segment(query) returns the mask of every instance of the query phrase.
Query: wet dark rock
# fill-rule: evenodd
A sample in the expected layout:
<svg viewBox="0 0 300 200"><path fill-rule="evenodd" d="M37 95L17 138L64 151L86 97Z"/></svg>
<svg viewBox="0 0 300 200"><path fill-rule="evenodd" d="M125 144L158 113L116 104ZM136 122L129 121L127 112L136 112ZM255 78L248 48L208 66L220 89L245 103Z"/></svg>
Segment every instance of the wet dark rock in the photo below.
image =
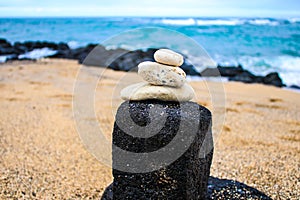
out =
<svg viewBox="0 0 300 200"><path fill-rule="evenodd" d="M128 71L137 71L137 67L139 63L146 61L154 61L153 55L156 50L152 49L148 49L147 51L137 50L128 52L122 55L112 62L108 67L115 70ZM154 52L153 53L153 54L150 53Z"/></svg>
<svg viewBox="0 0 300 200"><path fill-rule="evenodd" d="M1 54L4 55L9 54L13 54L14 52L12 45L6 40L4 39L0 39L0 56Z"/></svg>
<svg viewBox="0 0 300 200"><path fill-rule="evenodd" d="M256 80L256 76L250 72L246 70L242 72L241 73L229 78L230 81L237 81L247 83L253 83L257 82L254 80Z"/></svg>
<svg viewBox="0 0 300 200"><path fill-rule="evenodd" d="M105 67L109 66L112 62L121 56L128 52L128 50L120 49L120 48L112 50L107 50L104 46L98 45L94 47L96 48L83 48L83 53L80 54L80 56L79 63L83 64L86 66L94 66Z"/></svg>
<svg viewBox="0 0 300 200"><path fill-rule="evenodd" d="M5 39L0 39L0 46L5 48L6 47L12 47L12 45Z"/></svg>
<svg viewBox="0 0 300 200"><path fill-rule="evenodd" d="M53 58L59 58L74 59L79 61L79 63L83 63L82 62L85 58L97 45L93 44L90 44L85 47L75 48L77 49L71 49L63 43L59 43L57 51L57 53L48 57Z"/></svg>
<svg viewBox="0 0 300 200"><path fill-rule="evenodd" d="M246 70L245 69L242 73L235 75L237 76L231 77L228 79L231 81L237 81L247 83L262 83L268 85L272 85L278 87L284 87L285 85L282 81L277 72L273 72L263 77L264 76L257 76Z"/></svg>
<svg viewBox="0 0 300 200"><path fill-rule="evenodd" d="M207 68L205 69L199 74L203 77L216 77L221 76L220 73L220 71L216 68Z"/></svg>
<svg viewBox="0 0 300 200"><path fill-rule="evenodd" d="M0 38L0 44L4 44L9 42L5 39L3 38L2 38Z"/></svg>
<svg viewBox="0 0 300 200"><path fill-rule="evenodd" d="M150 61L154 62L155 61L153 56L154 54L158 49L150 48L146 50L138 50L127 52L126 53L121 55L111 63L107 66L110 68L115 70L128 71L137 71L137 67L139 63L146 61ZM181 67L186 74L189 75L195 75L199 76L200 74L194 67L194 66L187 62L186 58L184 62Z"/></svg>
<svg viewBox="0 0 300 200"><path fill-rule="evenodd" d="M299 89L300 91L300 86L296 85L292 85L288 87L294 89Z"/></svg>
<svg viewBox="0 0 300 200"><path fill-rule="evenodd" d="M102 198L103 199L166 199L205 199L207 196L207 187L213 153L213 145L211 129L211 114L209 110L193 102L167 102L156 100L148 100L144 101L138 101L124 102L119 108L116 117L113 133L113 174L114 180L111 187L107 189ZM124 127L120 125L123 120L132 119L137 126L144 127L152 123L151 120L164 120L163 127L157 130L157 134L149 137L137 137L131 134L139 134L143 136L145 132L137 132L135 127L127 123L127 132L124 132ZM133 160L127 159L126 155L122 155L120 150L146 156L137 158ZM178 152L176 152L177 148L185 148L173 161L164 166L166 160L174 157ZM162 151L158 156L151 156L151 152ZM148 171L140 171L145 167ZM169 146L175 141L175 146ZM156 125L155 121L152 122Z"/></svg>
<svg viewBox="0 0 300 200"><path fill-rule="evenodd" d="M219 71L221 76L228 77L233 77L240 74L245 71L242 67L241 65L236 66L238 67L232 66L228 66L226 67L222 66L218 66L217 68Z"/></svg>
<svg viewBox="0 0 300 200"><path fill-rule="evenodd" d="M13 44L10 43L4 39L0 39L0 55L18 55L35 50L35 49L48 48L53 50L64 51L70 51L70 50L69 46L65 43L61 43L63 42L57 44L53 42L41 41L30 41L20 42L16 42ZM18 56L10 56L9 60L18 59ZM60 56L63 58L67 58L68 57L62 57L68 54L64 52L64 54L60 52Z"/></svg>
<svg viewBox="0 0 300 200"><path fill-rule="evenodd" d="M57 49L54 50L70 50L70 49L68 45L68 44L60 42L59 44L58 42Z"/></svg>
<svg viewBox="0 0 300 200"><path fill-rule="evenodd" d="M220 65L215 68L208 68L204 69L201 73L201 76L206 77L214 77L218 76L227 77L234 77L241 74L242 73L247 71L248 72L247 70L243 69L241 65L235 66L220 66Z"/></svg>
<svg viewBox="0 0 300 200"><path fill-rule="evenodd" d="M13 46L14 50L14 53L19 54L17 55L22 54L23 54L28 51L28 49L23 43L19 42L15 42Z"/></svg>
<svg viewBox="0 0 300 200"><path fill-rule="evenodd" d="M223 66L219 66L216 68L207 68L201 72L201 76L206 77L218 77L216 76L228 77L230 81L235 81L247 83L260 83L268 85L272 85L278 87L284 87L285 85L282 81L277 72L273 72L269 74L264 77L255 75L249 71L244 69L240 65L236 67L232 66L225 67Z"/></svg>
<svg viewBox="0 0 300 200"><path fill-rule="evenodd" d="M263 83L269 85L278 86L276 87L281 87L285 86L282 81L277 72L274 72L270 73L264 77L263 78Z"/></svg>

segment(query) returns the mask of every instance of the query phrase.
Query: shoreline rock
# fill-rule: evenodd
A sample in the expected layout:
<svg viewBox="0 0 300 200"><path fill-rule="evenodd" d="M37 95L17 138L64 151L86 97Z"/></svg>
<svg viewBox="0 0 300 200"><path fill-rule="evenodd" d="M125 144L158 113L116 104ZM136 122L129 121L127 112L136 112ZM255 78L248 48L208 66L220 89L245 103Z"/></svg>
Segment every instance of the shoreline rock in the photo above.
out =
<svg viewBox="0 0 300 200"><path fill-rule="evenodd" d="M56 54L45 57L54 58L61 58L78 60L79 63L89 66L107 67L114 70L129 71L137 71L138 64L144 61L154 61L153 53L159 49L150 48L144 51L140 50L133 51L129 51L125 49L121 49L107 50L104 46L93 44L89 44L83 47L72 49L65 43L61 42L59 43L43 41L28 41L11 43L5 39L0 39L0 56L7 56L6 62L13 60L25 60L23 59L18 59L18 56L36 49L47 48L57 51ZM217 68L208 68L199 73L194 66L189 63L185 58L181 67L184 72L188 75L195 76L201 76L205 77L216 76L228 77L230 81L237 81L247 83L257 83L276 86L277 87L286 87L279 76L278 72L273 72L263 77L255 75L249 71L244 69L241 65L235 66L217 66ZM100 56L90 56L89 53L95 48L95 47ZM297 90L300 86L293 85ZM85 60L88 54L90 59ZM26 60L36 60L34 59L30 59L26 58ZM106 59L110 57L110 61Z"/></svg>
<svg viewBox="0 0 300 200"><path fill-rule="evenodd" d="M255 75L249 71L244 69L241 65L237 66L238 67L232 66L220 66L220 65L216 68L207 68L200 73L202 77L218 77L216 76L228 77L230 82L231 81L235 81L247 83L259 83L267 85L272 85L278 87L286 87L286 86L282 81L277 72L272 72L270 73L265 76L259 76Z"/></svg>

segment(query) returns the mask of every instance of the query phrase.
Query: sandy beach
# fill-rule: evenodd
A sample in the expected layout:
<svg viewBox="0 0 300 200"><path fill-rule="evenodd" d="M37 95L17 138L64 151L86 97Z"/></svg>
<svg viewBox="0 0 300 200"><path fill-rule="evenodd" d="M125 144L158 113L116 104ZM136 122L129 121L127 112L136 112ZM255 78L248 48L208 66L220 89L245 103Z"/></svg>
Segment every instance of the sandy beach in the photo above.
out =
<svg viewBox="0 0 300 200"><path fill-rule="evenodd" d="M75 61L55 59L43 59L37 62L29 61L17 61L0 65L0 87L1 91L0 104L1 113L0 122L0 199L99 199L105 189L112 181L111 169L97 160L84 146L77 131L72 109L74 84L81 66ZM211 176L235 180L255 188L274 199L299 199L300 189L300 93L283 89L257 84L246 84L235 82L224 83L207 81L191 82L196 94L194 101L205 106L211 110L214 116L213 127L215 138L215 148ZM114 113L122 101L119 96L120 89L133 82L137 82L141 80L136 73L130 73L108 70L101 68L89 67L84 80L87 84L94 79L101 77L95 92L95 118L89 119L98 123L103 134L110 142L114 119Z"/></svg>

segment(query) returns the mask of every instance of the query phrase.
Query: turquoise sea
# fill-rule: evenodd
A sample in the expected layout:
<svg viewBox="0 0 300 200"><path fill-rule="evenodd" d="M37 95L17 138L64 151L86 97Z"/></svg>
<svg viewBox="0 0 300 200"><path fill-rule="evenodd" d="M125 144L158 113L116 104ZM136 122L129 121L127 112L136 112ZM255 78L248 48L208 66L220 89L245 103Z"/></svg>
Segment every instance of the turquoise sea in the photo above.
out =
<svg viewBox="0 0 300 200"><path fill-rule="evenodd" d="M300 86L300 18L275 19L271 18L165 18L149 18L109 17L104 18L0 18L0 38L4 38L11 42L22 41L42 41L65 42L72 48L83 46L89 43L101 43L113 36L134 28L151 27L161 27L177 31L190 37L199 43L217 63L227 66L240 64L245 68L258 75L264 75L272 71L278 71L283 81L288 85L295 84ZM110 49L119 47L136 49L137 47L124 46L121 42ZM135 41L135 44L142 44L142 41ZM48 53L42 50L41 56ZM147 35L143 38L146 39Z"/></svg>

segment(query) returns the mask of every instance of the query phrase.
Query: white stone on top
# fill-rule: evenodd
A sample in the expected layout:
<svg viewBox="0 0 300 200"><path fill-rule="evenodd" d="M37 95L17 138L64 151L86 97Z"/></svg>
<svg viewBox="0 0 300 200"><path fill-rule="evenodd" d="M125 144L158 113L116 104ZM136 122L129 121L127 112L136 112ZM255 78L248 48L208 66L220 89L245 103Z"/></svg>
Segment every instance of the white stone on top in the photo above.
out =
<svg viewBox="0 0 300 200"><path fill-rule="evenodd" d="M167 49L159 49L154 53L154 57L155 61L160 63L168 65L177 67L182 65L184 61L184 60L183 56L171 50Z"/></svg>

